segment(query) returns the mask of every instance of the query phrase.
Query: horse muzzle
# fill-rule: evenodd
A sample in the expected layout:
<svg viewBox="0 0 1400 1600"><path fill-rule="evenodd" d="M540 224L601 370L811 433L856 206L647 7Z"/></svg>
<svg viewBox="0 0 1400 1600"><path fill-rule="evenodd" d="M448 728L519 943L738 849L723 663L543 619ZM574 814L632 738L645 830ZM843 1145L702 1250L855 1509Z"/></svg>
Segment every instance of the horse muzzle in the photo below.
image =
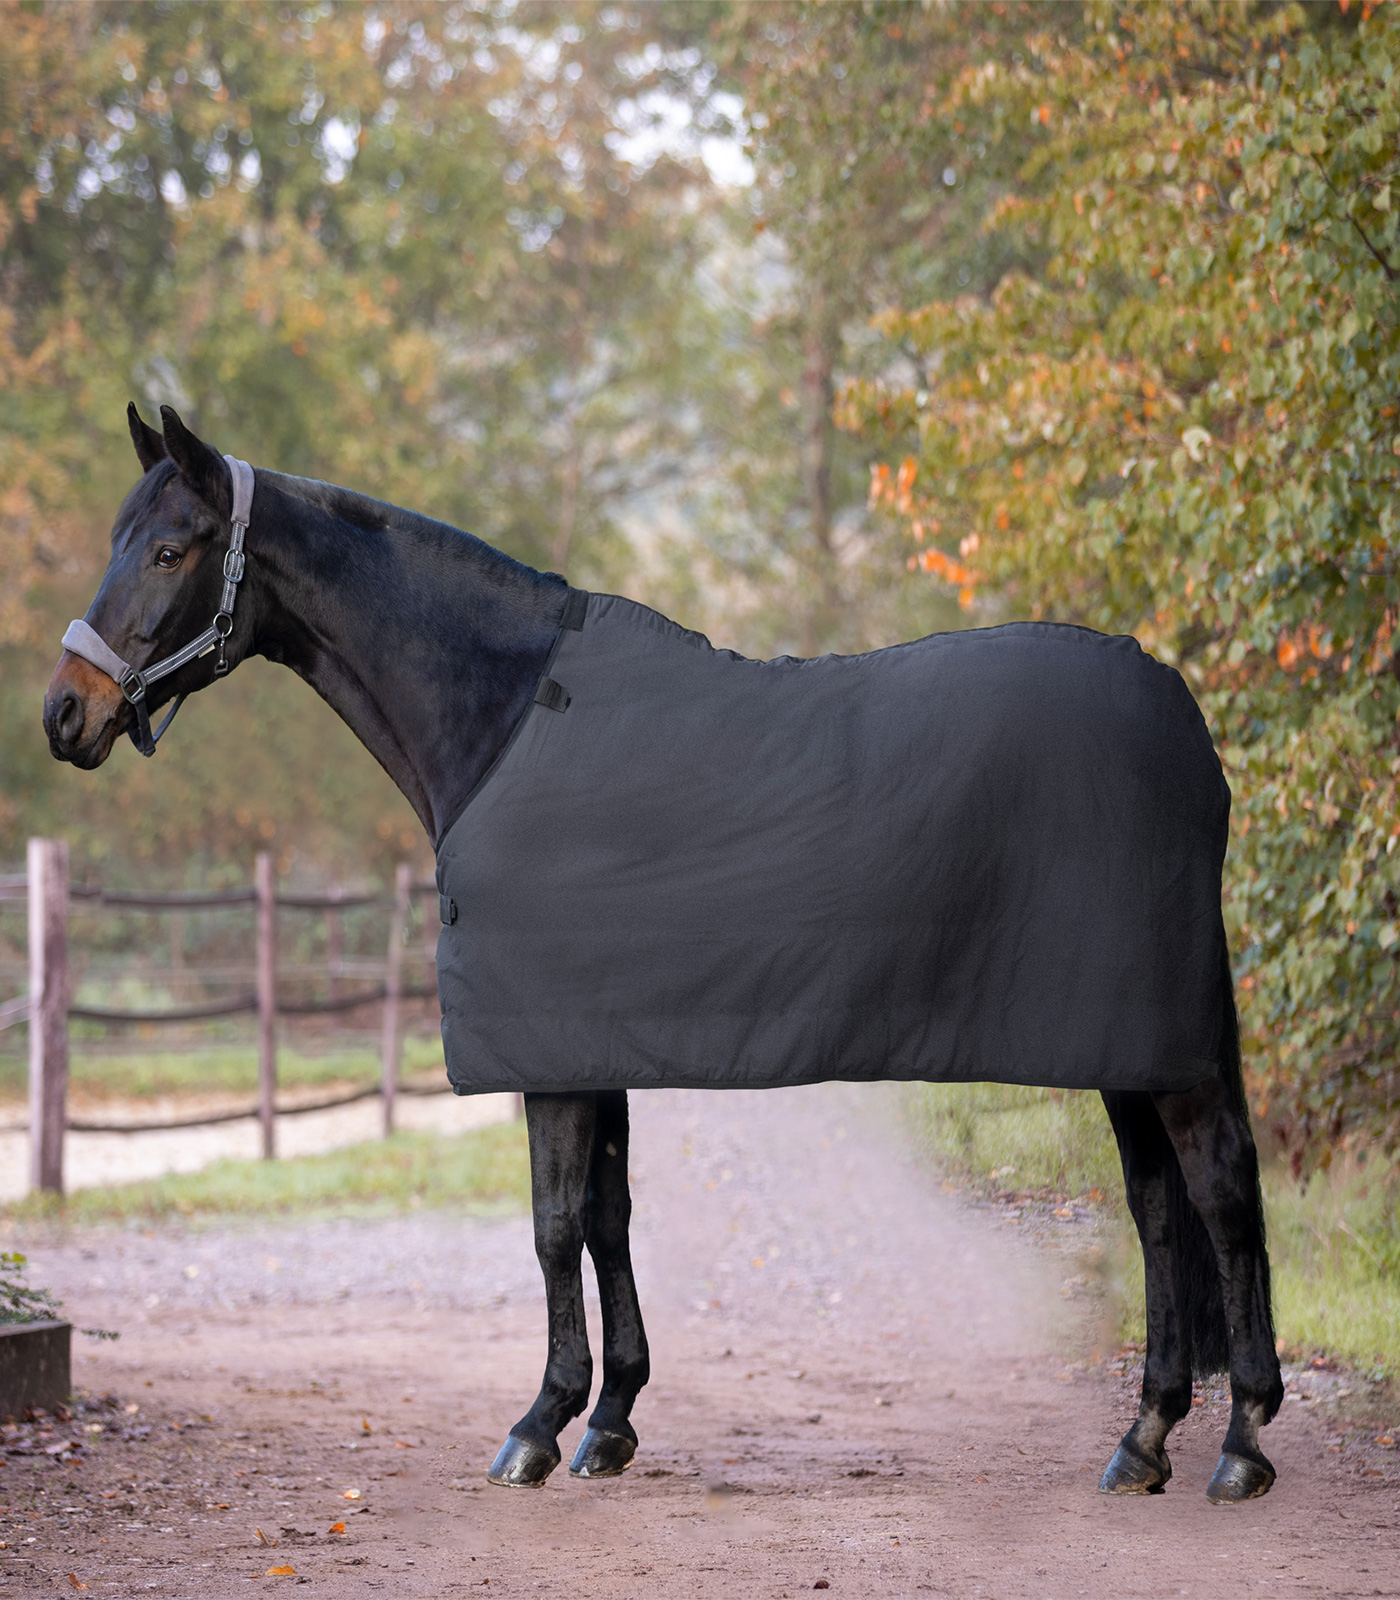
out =
<svg viewBox="0 0 1400 1600"><path fill-rule="evenodd" d="M55 670L44 700L43 723L52 755L85 770L95 769L105 761L130 716L130 706L118 686L104 673L71 651L65 651Z"/></svg>

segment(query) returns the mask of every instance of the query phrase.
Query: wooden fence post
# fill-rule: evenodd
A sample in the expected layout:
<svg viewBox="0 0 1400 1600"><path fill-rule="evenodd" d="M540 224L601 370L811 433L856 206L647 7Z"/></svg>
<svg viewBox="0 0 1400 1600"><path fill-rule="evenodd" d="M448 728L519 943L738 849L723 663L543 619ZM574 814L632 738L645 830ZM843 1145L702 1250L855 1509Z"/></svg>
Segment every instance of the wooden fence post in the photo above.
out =
<svg viewBox="0 0 1400 1600"><path fill-rule="evenodd" d="M337 999L341 993L340 978L344 960L344 934L343 913L333 905L325 911L325 940L330 999ZM337 901L342 897L342 887L337 883L333 883L328 891L330 900Z"/></svg>
<svg viewBox="0 0 1400 1600"><path fill-rule="evenodd" d="M381 1049L383 1131L386 1137L393 1132L400 1052L400 1021L403 947L411 892L411 867L404 861L396 869L394 901L391 915L386 970Z"/></svg>
<svg viewBox="0 0 1400 1600"><path fill-rule="evenodd" d="M30 838L27 849L29 961L30 965L29 1068L30 1179L32 1188L62 1193L68 1059L67 1011L69 992L67 957L68 855L66 840Z"/></svg>
<svg viewBox="0 0 1400 1600"><path fill-rule="evenodd" d="M262 1132L262 1156L271 1160L276 1154L275 1101L277 1072L276 1057L276 905L271 854L265 852L257 854L255 866L255 886L257 913L256 958L259 1065L259 1114Z"/></svg>

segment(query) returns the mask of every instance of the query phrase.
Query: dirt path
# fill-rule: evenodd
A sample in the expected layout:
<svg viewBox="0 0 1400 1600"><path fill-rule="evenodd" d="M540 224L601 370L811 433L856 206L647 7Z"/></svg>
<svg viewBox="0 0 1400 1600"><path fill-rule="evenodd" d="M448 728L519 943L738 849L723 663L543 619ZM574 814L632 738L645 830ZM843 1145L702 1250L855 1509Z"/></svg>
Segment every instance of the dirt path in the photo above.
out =
<svg viewBox="0 0 1400 1600"><path fill-rule="evenodd" d="M902 1144L889 1091L825 1088L754 1095L653 1094L634 1097L635 1255L653 1348L654 1379L635 1410L643 1446L632 1474L611 1484L580 1485L560 1470L542 1492L490 1490L481 1475L501 1437L532 1396L543 1357L543 1305L526 1219L469 1222L444 1216L189 1234L91 1236L34 1252L38 1277L54 1283L80 1318L124 1330L113 1346L80 1341L79 1384L142 1408L104 1413L84 1457L6 1455L0 1473L0 1592L73 1592L69 1572L97 1594L214 1597L305 1580L329 1595L433 1596L461 1591L592 1600L795 1595L826 1583L833 1594L1051 1600L1077 1596L1400 1595L1400 1460L1356 1460L1292 1400L1265 1440L1282 1476L1266 1501L1224 1510L1203 1499L1226 1419L1218 1402L1200 1405L1175 1436L1176 1477L1165 1497L1111 1501L1096 1494L1098 1474L1132 1411L1121 1382L1076 1370L1088 1304L1060 1296L1067 1261L942 1193ZM98 1424L81 1416L36 1450Z"/></svg>

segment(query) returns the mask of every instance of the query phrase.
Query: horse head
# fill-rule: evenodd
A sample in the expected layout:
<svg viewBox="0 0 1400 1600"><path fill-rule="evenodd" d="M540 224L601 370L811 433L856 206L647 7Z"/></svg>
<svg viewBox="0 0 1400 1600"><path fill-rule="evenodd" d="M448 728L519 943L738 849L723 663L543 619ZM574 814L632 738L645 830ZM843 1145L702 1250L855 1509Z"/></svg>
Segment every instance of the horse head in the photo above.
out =
<svg viewBox="0 0 1400 1600"><path fill-rule="evenodd" d="M172 655L208 628L219 609L233 498L231 473L223 458L188 430L172 407L161 406L163 433L145 424L133 404L128 407L128 425L144 475L124 500L112 529L110 562L84 620L100 656L103 644L115 666L112 674L73 649L64 649L45 696L43 720L53 756L89 770L102 765L121 732L148 733L148 725L115 675L125 662L141 670ZM148 686L143 711L206 686L215 676L214 655L208 650Z"/></svg>

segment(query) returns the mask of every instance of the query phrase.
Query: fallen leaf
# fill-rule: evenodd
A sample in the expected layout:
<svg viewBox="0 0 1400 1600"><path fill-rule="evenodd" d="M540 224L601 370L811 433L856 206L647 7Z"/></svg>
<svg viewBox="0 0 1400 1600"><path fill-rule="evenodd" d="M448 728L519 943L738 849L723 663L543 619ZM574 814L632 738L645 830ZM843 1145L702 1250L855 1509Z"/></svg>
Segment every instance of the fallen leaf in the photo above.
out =
<svg viewBox="0 0 1400 1600"><path fill-rule="evenodd" d="M270 1548L275 1547L278 1542L275 1538L269 1538L260 1527L255 1527L254 1531L257 1541L263 1545Z"/></svg>
<svg viewBox="0 0 1400 1600"><path fill-rule="evenodd" d="M89 1586L85 1582L81 1582L73 1572L68 1575L70 1584L74 1589L81 1590L88 1590Z"/></svg>
<svg viewBox="0 0 1400 1600"><path fill-rule="evenodd" d="M229 1503L206 1503L206 1510L216 1510L229 1509Z"/></svg>
<svg viewBox="0 0 1400 1600"><path fill-rule="evenodd" d="M404 1441L394 1441L394 1448L405 1449L411 1449L415 1447L410 1442Z"/></svg>
<svg viewBox="0 0 1400 1600"><path fill-rule="evenodd" d="M372 1434L372 1428L367 1416L362 1419L362 1432L367 1435Z"/></svg>
<svg viewBox="0 0 1400 1600"><path fill-rule="evenodd" d="M345 1499L353 1501L361 1498L361 1491L355 1488L345 1490L343 1496Z"/></svg>
<svg viewBox="0 0 1400 1600"><path fill-rule="evenodd" d="M266 1569L265 1576L296 1576L296 1569L291 1564L276 1566Z"/></svg>
<svg viewBox="0 0 1400 1600"><path fill-rule="evenodd" d="M814 1590L825 1590L831 1588L828 1579L822 1578L817 1580L813 1585Z"/></svg>
<svg viewBox="0 0 1400 1600"><path fill-rule="evenodd" d="M343 1534L347 1531L344 1521L338 1521L332 1524L328 1531L331 1534Z"/></svg>

